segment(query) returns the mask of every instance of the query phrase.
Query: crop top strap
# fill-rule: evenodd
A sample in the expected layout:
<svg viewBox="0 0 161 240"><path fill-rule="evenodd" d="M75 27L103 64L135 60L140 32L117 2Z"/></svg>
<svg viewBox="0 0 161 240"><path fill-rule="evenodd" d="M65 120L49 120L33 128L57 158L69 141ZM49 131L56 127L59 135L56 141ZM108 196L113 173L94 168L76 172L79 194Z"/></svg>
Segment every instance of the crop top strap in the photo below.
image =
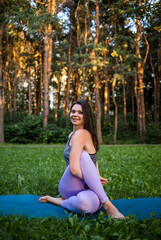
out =
<svg viewBox="0 0 161 240"><path fill-rule="evenodd" d="M75 132L72 132L69 137L68 140L68 145L71 146L69 144L72 137L74 133Z"/></svg>

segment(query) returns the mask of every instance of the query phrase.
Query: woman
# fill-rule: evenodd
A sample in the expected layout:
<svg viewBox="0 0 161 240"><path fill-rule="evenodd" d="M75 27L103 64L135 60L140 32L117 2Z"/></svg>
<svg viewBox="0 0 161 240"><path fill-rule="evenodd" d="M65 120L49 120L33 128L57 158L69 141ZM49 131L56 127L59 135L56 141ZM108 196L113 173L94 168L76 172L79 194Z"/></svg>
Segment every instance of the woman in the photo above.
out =
<svg viewBox="0 0 161 240"><path fill-rule="evenodd" d="M39 201L44 203L49 202L56 205L61 206L69 210L79 214L84 213L94 213L99 209L101 205L103 206L106 214L112 218L116 218L123 219L124 217L111 202L108 198L104 190L102 185L106 184L107 180L99 175L98 165L96 161L96 153L98 150L98 142L97 137L94 131L92 112L90 107L88 103L82 100L77 100L72 106L70 112L70 119L73 125L73 131L70 135L64 151L64 156L67 166L67 167L60 181L59 186L59 191L62 198L55 198L48 196L40 197Z"/></svg>

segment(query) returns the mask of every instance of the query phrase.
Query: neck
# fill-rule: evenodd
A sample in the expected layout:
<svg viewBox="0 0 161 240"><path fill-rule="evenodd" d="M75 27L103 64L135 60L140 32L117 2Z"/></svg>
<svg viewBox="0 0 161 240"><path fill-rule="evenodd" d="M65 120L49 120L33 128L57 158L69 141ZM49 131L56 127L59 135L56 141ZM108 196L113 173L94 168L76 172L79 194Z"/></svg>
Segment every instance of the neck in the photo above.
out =
<svg viewBox="0 0 161 240"><path fill-rule="evenodd" d="M74 132L80 129L84 129L84 126L74 126L73 124L73 132Z"/></svg>

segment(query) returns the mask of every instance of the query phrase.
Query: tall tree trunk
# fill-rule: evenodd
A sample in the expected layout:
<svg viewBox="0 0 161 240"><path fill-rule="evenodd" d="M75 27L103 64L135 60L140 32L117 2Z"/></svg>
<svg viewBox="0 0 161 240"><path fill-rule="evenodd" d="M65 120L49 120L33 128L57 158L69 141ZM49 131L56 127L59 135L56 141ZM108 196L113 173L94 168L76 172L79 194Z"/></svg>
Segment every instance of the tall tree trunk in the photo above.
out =
<svg viewBox="0 0 161 240"><path fill-rule="evenodd" d="M134 90L136 99L137 111L137 129L138 135L140 131L139 130L140 126L139 128L140 122L140 114L139 101L140 103L139 96L138 88L140 88L138 86L137 75L136 73L135 75Z"/></svg>
<svg viewBox="0 0 161 240"><path fill-rule="evenodd" d="M127 121L126 117L127 113L126 106L126 93L125 84L124 79L122 85L123 83L123 96L124 108L124 112L123 110L124 114L124 126L126 133L127 131Z"/></svg>
<svg viewBox="0 0 161 240"><path fill-rule="evenodd" d="M131 95L132 99L132 115L133 123L133 127L134 129L135 115L135 111L134 98L134 85L132 82L132 91L131 89L132 93Z"/></svg>
<svg viewBox="0 0 161 240"><path fill-rule="evenodd" d="M96 106L97 112L96 121L97 131L97 135L99 143L100 145L103 141L102 137L101 122L101 116L102 114L101 109L100 96L99 91L100 87L98 75L97 68L97 66L93 66L93 70L95 86L95 92ZM94 61L95 59L95 47L98 43L99 37L99 0L96 0L96 35L94 41L94 47L92 53L92 57Z"/></svg>
<svg viewBox="0 0 161 240"><path fill-rule="evenodd" d="M16 62L17 64L16 60L16 56L15 49L13 46L13 60L15 67L14 71L13 84L13 111L14 117L15 117L17 110L16 102L17 98L16 100L17 96L17 82L18 72L18 68Z"/></svg>
<svg viewBox="0 0 161 240"><path fill-rule="evenodd" d="M11 123L13 119L13 114L12 109L13 105L12 107L12 92L11 79L8 79L8 92L9 106L10 120Z"/></svg>
<svg viewBox="0 0 161 240"><path fill-rule="evenodd" d="M107 84L108 100L108 104L107 102L108 108L108 122L110 122L110 93L109 84L109 80Z"/></svg>
<svg viewBox="0 0 161 240"><path fill-rule="evenodd" d="M17 79L18 71L15 70L14 78L13 85L13 109L14 117L16 115L17 111L16 98L17 100Z"/></svg>
<svg viewBox="0 0 161 240"><path fill-rule="evenodd" d="M105 84L104 97L104 123L106 123L107 114L108 106L108 84L107 80L105 80Z"/></svg>
<svg viewBox="0 0 161 240"><path fill-rule="evenodd" d="M60 87L60 83L61 85L60 80L60 75L61 74L57 73L57 90L56 97L55 112L55 119L57 122L58 114L59 101Z"/></svg>
<svg viewBox="0 0 161 240"><path fill-rule="evenodd" d="M139 87L138 96L140 112L138 113L139 115L139 120L140 136L143 142L144 142L146 133L146 128L145 115L145 111L144 94L144 85L143 81L144 73L144 67L147 57L149 50L149 45L146 37L144 33L144 26L143 28L143 32L145 40L147 45L146 54L144 60L142 60L140 50L140 44L142 28L140 18L140 16L137 16L136 21L136 30L137 28L136 37L136 55L140 60L137 64L138 77L137 75ZM140 0L138 2L138 6L141 7L142 5L142 1Z"/></svg>
<svg viewBox="0 0 161 240"><path fill-rule="evenodd" d="M31 78L31 68L29 64L28 63L27 70L27 74L28 90L28 112L30 116L32 113L32 93ZM27 40L26 45L27 50L29 57L30 60L31 58L31 53L30 44ZM27 21L27 35L28 33L29 25L29 21Z"/></svg>
<svg viewBox="0 0 161 240"><path fill-rule="evenodd" d="M43 116L44 114L43 123L43 128L45 129L47 128L49 111L49 82L51 73L51 69L52 51L52 26L53 25L49 24L45 26L44 43L44 107ZM55 0L47 0L47 6L48 12L50 12L52 16L54 15L55 11Z"/></svg>
<svg viewBox="0 0 161 240"><path fill-rule="evenodd" d="M157 83L155 74L154 67L152 61L152 57L150 52L150 62L153 74L154 86L154 115L155 125L158 129L158 121L159 119L157 117L157 113L158 115L157 110Z"/></svg>
<svg viewBox="0 0 161 240"><path fill-rule="evenodd" d="M4 75L3 79L4 79L3 83L5 86L6 92L5 90L5 95L7 99L7 111L9 110L10 117L10 121L12 121L12 102L11 85L11 80L9 74L9 54L11 50L10 47L9 42L8 25L5 26L6 36L6 40L5 57L5 62L4 71ZM8 84L8 88L7 86Z"/></svg>
<svg viewBox="0 0 161 240"><path fill-rule="evenodd" d="M75 80L76 84L75 83L76 87L76 98L77 100L80 99L81 91L80 86L80 82L79 78L78 67L75 72L75 78L76 82Z"/></svg>
<svg viewBox="0 0 161 240"><path fill-rule="evenodd" d="M105 99L104 102L105 100L104 107L104 125L106 122L107 119L109 123L110 121L110 113L109 115L110 109L110 97L109 84L109 80L108 73L106 69L106 67L104 67L104 73L105 83L104 98ZM107 49L104 54L104 61L106 65L107 55ZM108 47L109 42L110 41L106 39L106 47Z"/></svg>
<svg viewBox="0 0 161 240"><path fill-rule="evenodd" d="M76 20L77 24L77 47L78 45L80 56L82 53L81 49L80 51L81 44L80 37L81 33L80 28L80 20L79 22L80 17L79 14L80 16L79 12L80 4L80 0L79 0L77 6L75 13ZM76 86L76 99L80 99L81 90L80 85L79 70L79 68L77 68L75 72Z"/></svg>
<svg viewBox="0 0 161 240"><path fill-rule="evenodd" d="M61 40L59 40L60 57L60 65L59 72L57 74L58 83L57 90L56 100L55 115L55 120L57 120L58 116L58 111L60 103L60 98L61 82L61 76L62 68L63 56L62 47Z"/></svg>
<svg viewBox="0 0 161 240"><path fill-rule="evenodd" d="M89 0L87 0L87 8L85 16L85 26L84 39L84 43L86 47L86 51L85 49L86 54L88 54L88 50L87 46L88 42L88 26L89 10ZM87 73L88 71L86 67L83 67L83 76L84 90L85 92L85 88L87 88L88 94L88 101L90 106L92 107L91 99L91 95L89 85L87 79ZM88 61L87 60L85 57L83 62L84 64Z"/></svg>
<svg viewBox="0 0 161 240"><path fill-rule="evenodd" d="M117 140L117 135L118 121L118 107L115 97L115 90L116 80L117 82L116 74L114 74L114 78L112 84L112 89L113 97L113 101L115 109L115 120L114 135L114 144L116 144Z"/></svg>
<svg viewBox="0 0 161 240"><path fill-rule="evenodd" d="M157 86L157 117L156 115L157 119L158 120L156 120L158 124L159 127L159 122L160 110L161 112L160 107L160 82L159 78L156 78L157 82L156 80Z"/></svg>
<svg viewBox="0 0 161 240"><path fill-rule="evenodd" d="M43 120L43 128L46 129L47 127L48 122L49 106L49 86L48 71L47 73L48 69L48 48L49 50L48 41L48 26L45 26L44 44L44 74L43 78L44 82L44 106L43 113L44 117Z"/></svg>
<svg viewBox="0 0 161 240"><path fill-rule="evenodd" d="M0 28L0 143L4 143L5 142L4 135L4 86L3 82L2 69L3 65L2 50L2 46L3 30L1 25Z"/></svg>
<svg viewBox="0 0 161 240"><path fill-rule="evenodd" d="M9 80L9 71L8 67L9 65L8 54L6 54L5 59L4 63L5 62L3 77L4 92L4 96L5 94L3 101L5 104L5 95L6 97L6 104L3 105L6 105L6 109L5 107L6 112L8 112L8 108L9 102L8 93L7 84Z"/></svg>
<svg viewBox="0 0 161 240"><path fill-rule="evenodd" d="M37 106L37 66L35 65L34 71L35 69L34 83L34 114L37 115L38 115L38 113L37 109L38 111Z"/></svg>
<svg viewBox="0 0 161 240"><path fill-rule="evenodd" d="M116 144L117 140L118 123L118 106L116 101L115 92L115 88L117 80L118 63L118 56L116 56L115 59L115 64L116 64L115 68L115 72L113 78L112 85L113 101L115 109L114 127L114 144ZM113 25L114 31L115 47L117 48L118 46L116 38L117 36L117 16L118 15L114 16L114 20Z"/></svg>
<svg viewBox="0 0 161 240"><path fill-rule="evenodd" d="M30 66L28 66L27 69L27 75L28 89L28 112L30 116L32 113L32 89L31 85L30 70Z"/></svg>
<svg viewBox="0 0 161 240"><path fill-rule="evenodd" d="M71 48L72 44L71 46L72 42L72 20L71 11L70 14L70 29L69 33L68 48L68 75L67 80L66 91L66 95L65 102L66 100L65 109L66 114L69 114L69 92L70 88L71 74Z"/></svg>
<svg viewBox="0 0 161 240"><path fill-rule="evenodd" d="M105 80L105 84L104 97L105 101L104 99L105 102L104 103L104 123L108 122L106 121L110 122L110 95L109 84L109 80L107 80L109 79Z"/></svg>
<svg viewBox="0 0 161 240"><path fill-rule="evenodd" d="M38 99L38 115L41 111L42 114L43 110L43 68L42 59L42 55L41 53L39 57L40 69L40 87Z"/></svg>

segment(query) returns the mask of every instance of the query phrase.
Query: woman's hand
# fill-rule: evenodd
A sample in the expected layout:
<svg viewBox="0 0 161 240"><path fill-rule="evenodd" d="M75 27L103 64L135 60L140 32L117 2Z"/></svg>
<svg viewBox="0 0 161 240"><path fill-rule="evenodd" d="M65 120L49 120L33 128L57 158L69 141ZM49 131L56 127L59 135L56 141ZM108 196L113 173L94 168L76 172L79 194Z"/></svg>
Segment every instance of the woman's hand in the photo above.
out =
<svg viewBox="0 0 161 240"><path fill-rule="evenodd" d="M107 179L102 177L99 175L100 179L101 182L103 186L108 183Z"/></svg>

